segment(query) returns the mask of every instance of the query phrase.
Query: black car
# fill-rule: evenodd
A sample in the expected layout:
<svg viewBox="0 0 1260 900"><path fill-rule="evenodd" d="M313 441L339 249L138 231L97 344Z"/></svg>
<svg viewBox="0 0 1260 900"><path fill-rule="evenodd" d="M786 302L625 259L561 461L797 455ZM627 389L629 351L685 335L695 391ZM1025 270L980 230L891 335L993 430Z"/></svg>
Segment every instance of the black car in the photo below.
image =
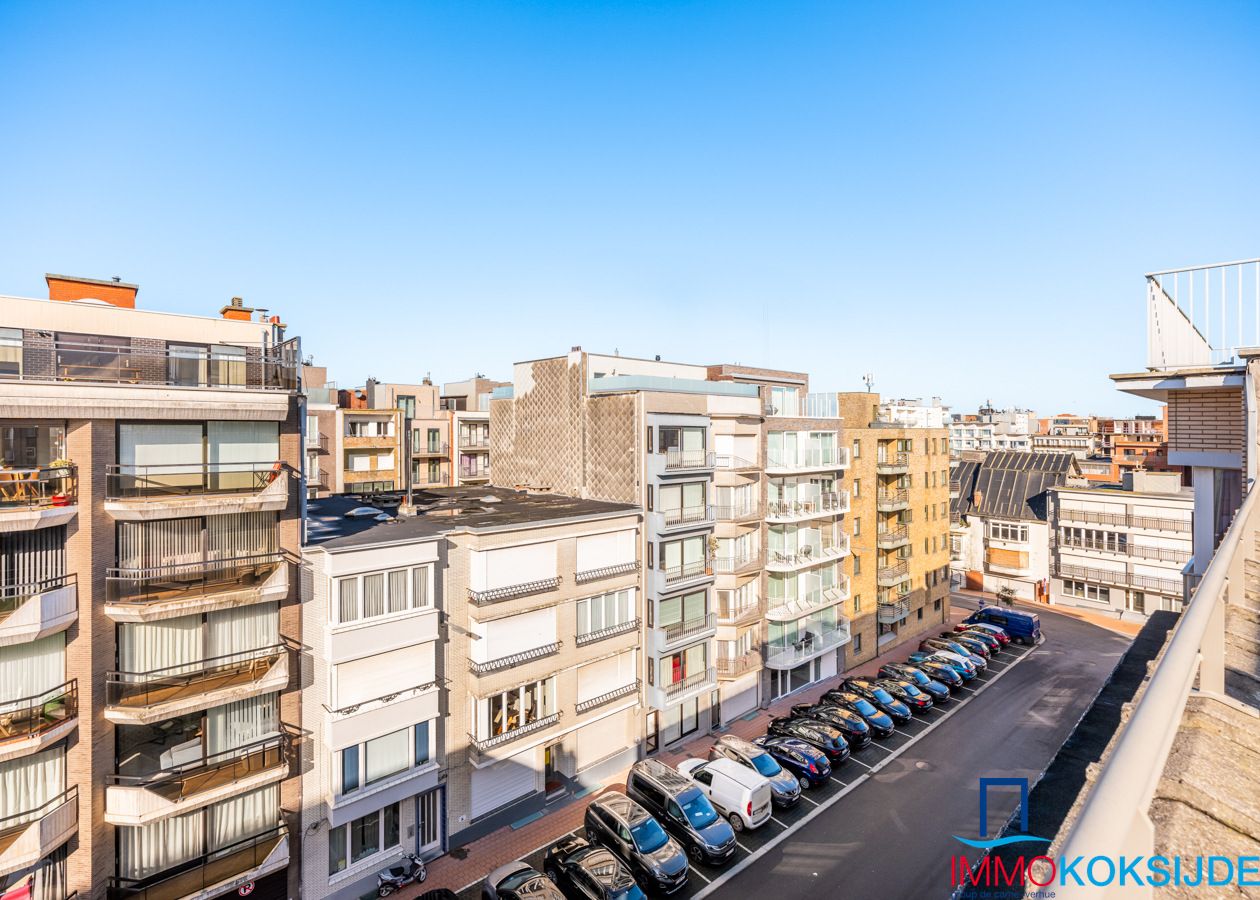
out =
<svg viewBox="0 0 1260 900"><path fill-rule="evenodd" d="M607 848L628 865L637 881L656 893L671 894L686 886L689 869L686 855L681 846L669 836L651 814L624 794L611 791L598 797L589 804L585 812L584 825L586 839Z"/></svg>
<svg viewBox="0 0 1260 900"><path fill-rule="evenodd" d="M635 763L631 768L626 783L626 794L643 806L685 849L692 859L714 865L723 865L733 858L737 846L735 834L729 822L716 812L709 799L690 778L658 759L650 758Z"/></svg>
<svg viewBox="0 0 1260 900"><path fill-rule="evenodd" d="M483 900L565 900L564 896L549 879L526 863L518 860L499 867L492 871L483 882L481 894Z"/></svg>
<svg viewBox="0 0 1260 900"><path fill-rule="evenodd" d="M861 716L870 729L872 736L879 738L890 737L894 731L894 722L892 718L878 709L865 697L843 688L836 688L826 692L821 699L822 704L841 707Z"/></svg>
<svg viewBox="0 0 1260 900"><path fill-rule="evenodd" d="M960 636L983 643L989 650L991 655L995 655L1003 649L1000 640L993 634L975 628L961 631L942 633L943 637L956 638Z"/></svg>
<svg viewBox="0 0 1260 900"><path fill-rule="evenodd" d="M930 654L922 654L922 658L917 661L913 660L907 666L921 671L931 679L946 686L952 695L964 686L964 678L953 666L946 662L930 659Z"/></svg>
<svg viewBox="0 0 1260 900"><path fill-rule="evenodd" d="M921 668L904 664L889 663L881 666L877 674L882 678L891 678L910 681L923 691L929 694L937 705L947 702L952 697L948 685L930 676Z"/></svg>
<svg viewBox="0 0 1260 900"><path fill-rule="evenodd" d="M581 837L571 836L563 839L549 849L544 856L543 871L556 885L568 900L643 900L644 894L635 881L628 867L606 848L589 842Z"/></svg>
<svg viewBox="0 0 1260 900"><path fill-rule="evenodd" d="M969 652L988 660L995 651L984 639L966 632L959 633L947 632L941 635L943 640L951 640L961 645Z"/></svg>
<svg viewBox="0 0 1260 900"><path fill-rule="evenodd" d="M852 751L861 750L869 744L872 738L871 727L861 715L850 709L830 704L821 703L817 704L796 704L791 709L791 716L816 719L840 731L845 737Z"/></svg>
<svg viewBox="0 0 1260 900"><path fill-rule="evenodd" d="M833 768L848 759L850 752L848 744L841 732L820 720L797 717L779 717L771 720L767 729L770 736L795 738L816 748L826 755Z"/></svg>
<svg viewBox="0 0 1260 900"><path fill-rule="evenodd" d="M878 679L874 684L908 707L913 712L925 713L934 707L933 698L927 692L920 690L911 680L897 679Z"/></svg>
<svg viewBox="0 0 1260 900"><path fill-rule="evenodd" d="M793 738L769 736L755 738L753 743L763 749L775 759L783 769L794 775L802 789L813 788L825 783L831 774L831 767L826 754L801 740Z"/></svg>
<svg viewBox="0 0 1260 900"><path fill-rule="evenodd" d="M862 696L891 717L896 724L903 724L909 722L912 717L911 710L903 703L895 698L884 689L876 685L873 680L855 677L844 679L843 686L854 693Z"/></svg>

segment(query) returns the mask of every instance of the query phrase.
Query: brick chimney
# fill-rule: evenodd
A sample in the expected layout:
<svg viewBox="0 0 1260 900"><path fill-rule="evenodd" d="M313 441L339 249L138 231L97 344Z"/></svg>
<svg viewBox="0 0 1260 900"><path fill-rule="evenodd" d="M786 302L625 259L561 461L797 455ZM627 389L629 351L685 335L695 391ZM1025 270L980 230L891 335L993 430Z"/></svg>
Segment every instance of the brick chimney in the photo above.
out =
<svg viewBox="0 0 1260 900"><path fill-rule="evenodd" d="M221 308L220 313L223 318L240 321L251 321L254 309L249 307L244 306L242 297L233 297L228 305Z"/></svg>
<svg viewBox="0 0 1260 900"><path fill-rule="evenodd" d="M120 308L135 309L138 285L123 282L116 276L110 280L105 280L59 275L48 273L46 279L49 291L49 299L55 301L98 300Z"/></svg>

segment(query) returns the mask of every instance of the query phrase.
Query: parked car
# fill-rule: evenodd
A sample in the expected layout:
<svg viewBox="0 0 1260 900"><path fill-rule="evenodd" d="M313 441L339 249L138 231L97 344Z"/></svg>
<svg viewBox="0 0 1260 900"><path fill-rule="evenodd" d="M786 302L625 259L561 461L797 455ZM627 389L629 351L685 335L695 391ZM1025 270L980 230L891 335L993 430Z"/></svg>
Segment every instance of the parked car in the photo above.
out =
<svg viewBox="0 0 1260 900"><path fill-rule="evenodd" d="M861 716L870 729L873 737L886 738L894 732L894 721L888 714L880 710L864 697L847 689L838 688L827 691L821 699L821 703L841 707Z"/></svg>
<svg viewBox="0 0 1260 900"><path fill-rule="evenodd" d="M499 867L492 871L483 882L481 895L483 900L565 900L564 896L556 886L544 875L522 861L518 860Z"/></svg>
<svg viewBox="0 0 1260 900"><path fill-rule="evenodd" d="M647 809L684 848L692 859L718 865L728 862L735 852L736 840L734 830L716 811L708 799L690 779L658 759L650 758L635 763L631 768L626 785L626 794Z"/></svg>
<svg viewBox="0 0 1260 900"><path fill-rule="evenodd" d="M935 703L939 705L949 701L951 694L950 688L948 683L934 677L922 668L905 664L888 663L881 666L878 672L880 677L912 681L921 691L930 695ZM950 670L950 674L957 675ZM961 684L960 678L957 683Z"/></svg>
<svg viewBox="0 0 1260 900"><path fill-rule="evenodd" d="M773 804L783 808L795 806L799 802L803 786L794 772L785 769L773 754L762 747L732 735L723 735L717 739L710 751L710 759L726 758L750 769L765 778L770 783Z"/></svg>
<svg viewBox="0 0 1260 900"><path fill-rule="evenodd" d="M768 734L798 739L814 747L826 755L833 768L848 759L850 752L847 742L839 730L817 719L792 716L772 719L767 728Z"/></svg>
<svg viewBox="0 0 1260 900"><path fill-rule="evenodd" d="M991 655L995 655L1003 649L1003 645L996 635L980 629L966 627L961 630L942 633L942 637L948 637L952 639L965 638L980 641L986 646Z"/></svg>
<svg viewBox="0 0 1260 900"><path fill-rule="evenodd" d="M973 654L979 656L987 661L992 656L994 649L983 639L978 635L966 633L943 632L940 639L957 643Z"/></svg>
<svg viewBox="0 0 1260 900"><path fill-rule="evenodd" d="M1027 645L1032 645L1041 640L1042 634L1038 615L1021 611L991 607L985 607L976 611L963 620L965 624L986 624L996 626L1005 630L1012 640L1017 640Z"/></svg>
<svg viewBox="0 0 1260 900"><path fill-rule="evenodd" d="M752 743L766 752L781 766L795 777L799 786L803 790L813 788L825 783L833 771L825 753L799 739L769 735L756 738Z"/></svg>
<svg viewBox="0 0 1260 900"><path fill-rule="evenodd" d="M930 638L921 642L919 650L927 652L940 652L954 655L970 663L977 671L981 671L988 667L983 658L970 652L955 642L937 638Z"/></svg>
<svg viewBox="0 0 1260 900"><path fill-rule="evenodd" d="M843 706L832 704L821 703L817 704L798 704L791 707L791 716L816 719L841 732L845 738L851 751L858 751L867 746L872 740L871 726L862 715L853 710Z"/></svg>
<svg viewBox="0 0 1260 900"><path fill-rule="evenodd" d="M910 654L909 659L910 663L917 666L924 666L931 663L937 666L944 665L951 669L965 682L973 680L976 675L976 669L971 663L956 654L950 653L944 653L934 650L921 651Z"/></svg>
<svg viewBox="0 0 1260 900"><path fill-rule="evenodd" d="M844 687L868 700L879 709L889 715L896 724L905 724L911 720L912 714L908 706L895 698L885 690L875 684L872 680L856 677L848 677L843 682Z"/></svg>
<svg viewBox="0 0 1260 900"><path fill-rule="evenodd" d="M999 641L1000 645L1004 647L1010 644L1011 638L1003 628L986 623L980 622L968 624L964 621L955 626L955 632L982 632L991 635Z"/></svg>
<svg viewBox="0 0 1260 900"><path fill-rule="evenodd" d="M592 800L585 811L584 826L586 839L610 850L627 865L638 882L656 893L671 894L686 886L689 869L686 853L646 809L624 794L609 791Z"/></svg>
<svg viewBox="0 0 1260 900"><path fill-rule="evenodd" d="M913 712L924 713L934 707L933 698L924 691L920 690L912 681L901 679L879 679L874 684L905 705Z"/></svg>
<svg viewBox="0 0 1260 900"><path fill-rule="evenodd" d="M772 791L769 781L752 769L725 758L708 761L692 758L678 764L678 771L696 783L716 810L725 817L735 832L758 828L770 819L772 808Z"/></svg>
<svg viewBox="0 0 1260 900"><path fill-rule="evenodd" d="M577 836L570 836L564 838L547 850L543 862L543 871L568 900L643 900L644 894L636 882L628 866L604 847Z"/></svg>

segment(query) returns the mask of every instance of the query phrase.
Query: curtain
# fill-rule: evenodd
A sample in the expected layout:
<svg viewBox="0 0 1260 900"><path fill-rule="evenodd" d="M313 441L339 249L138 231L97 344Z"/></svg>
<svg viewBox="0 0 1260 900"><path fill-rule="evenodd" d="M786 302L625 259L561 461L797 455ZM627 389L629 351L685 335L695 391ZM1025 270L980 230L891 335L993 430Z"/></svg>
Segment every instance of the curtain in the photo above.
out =
<svg viewBox="0 0 1260 900"><path fill-rule="evenodd" d="M263 696L249 698L210 709L207 713L207 754L212 755L236 749L279 733L276 693Z"/></svg>
<svg viewBox="0 0 1260 900"><path fill-rule="evenodd" d="M226 421L212 421L207 424L208 461L220 471L245 471L254 467L244 464L271 463L279 458L278 435L278 422Z"/></svg>
<svg viewBox="0 0 1260 900"><path fill-rule="evenodd" d="M407 769L410 763L409 729L404 729L367 741L365 745L366 754L365 763L365 780L369 783Z"/></svg>
<svg viewBox="0 0 1260 900"><path fill-rule="evenodd" d="M119 855L118 865L121 878L142 879L202 855L205 810L198 810L138 827L121 827L117 828Z"/></svg>
<svg viewBox="0 0 1260 900"><path fill-rule="evenodd" d="M59 796L65 789L64 748L57 747L46 751L0 763L0 820L6 820L6 827L32 821L40 817L45 811L39 809L42 805Z"/></svg>
<svg viewBox="0 0 1260 900"><path fill-rule="evenodd" d="M120 667L124 672L143 673L165 670L163 676L198 670L205 655L202 646L202 617L194 615L151 623L120 625L118 630Z"/></svg>
<svg viewBox="0 0 1260 900"><path fill-rule="evenodd" d="M0 709L4 708L6 702L38 697L65 682L64 665L65 633L60 632L35 641L0 647Z"/></svg>
<svg viewBox="0 0 1260 900"><path fill-rule="evenodd" d="M279 642L278 622L278 603L272 602L216 611L207 614L208 634L207 656L211 658L227 657L236 658L248 658L258 650L275 645Z"/></svg>
<svg viewBox="0 0 1260 900"><path fill-rule="evenodd" d="M272 785L217 804L210 808L210 845L208 850L212 852L268 830L276 826L279 821L279 786Z"/></svg>
<svg viewBox="0 0 1260 900"><path fill-rule="evenodd" d="M199 464L203 462L202 429L201 424L137 424L125 423L119 425L119 460L123 465L158 466L165 464Z"/></svg>

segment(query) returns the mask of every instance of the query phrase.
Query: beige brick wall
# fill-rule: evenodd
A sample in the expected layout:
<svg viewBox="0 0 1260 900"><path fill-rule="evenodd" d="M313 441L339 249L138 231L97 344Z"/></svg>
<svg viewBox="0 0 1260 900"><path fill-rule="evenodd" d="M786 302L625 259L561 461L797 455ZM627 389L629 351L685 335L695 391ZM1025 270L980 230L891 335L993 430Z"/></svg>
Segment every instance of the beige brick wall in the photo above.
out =
<svg viewBox="0 0 1260 900"><path fill-rule="evenodd" d="M1170 391L1168 409L1170 450L1177 452L1207 452L1244 453L1246 418L1244 395L1242 389L1213 389L1209 390L1184 390Z"/></svg>

